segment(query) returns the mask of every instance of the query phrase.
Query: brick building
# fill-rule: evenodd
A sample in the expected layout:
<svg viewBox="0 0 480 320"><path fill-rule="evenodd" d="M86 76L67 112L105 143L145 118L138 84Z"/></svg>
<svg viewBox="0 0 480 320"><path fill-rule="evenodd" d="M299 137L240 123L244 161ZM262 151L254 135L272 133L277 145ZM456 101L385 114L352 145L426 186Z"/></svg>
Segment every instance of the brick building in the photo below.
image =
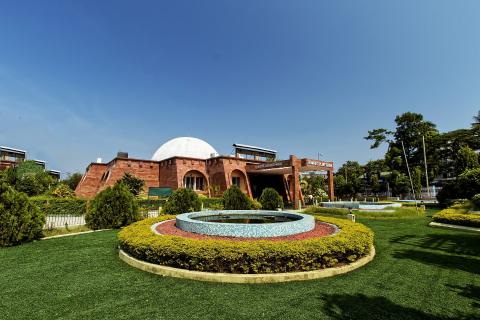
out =
<svg viewBox="0 0 480 320"><path fill-rule="evenodd" d="M244 145L234 144L235 152L233 156L226 156L218 155L214 148L204 141L199 139L188 137L180 137L168 141L155 152L151 160L146 160L129 158L127 153L119 153L114 159L107 163L92 163L87 167L86 171L75 191L78 197L90 198L103 189L114 184L118 180L127 172L145 181L146 192L151 188L170 188L174 190L181 187L191 188L198 193L208 196L218 196L230 186L236 185L250 197L258 198L265 187L275 188L282 196L286 202L292 202L296 208L304 200L300 187L300 174L304 172L321 171L327 175L329 199L333 199L333 163L324 161L308 159L300 159L292 155L286 160L276 160L276 151L267 149Z"/></svg>
<svg viewBox="0 0 480 320"><path fill-rule="evenodd" d="M0 146L0 171L12 167L16 167L21 163L27 160L27 151L4 146ZM46 172L56 180L60 180L61 172L57 170L46 169L46 162L42 160L32 160L38 165Z"/></svg>

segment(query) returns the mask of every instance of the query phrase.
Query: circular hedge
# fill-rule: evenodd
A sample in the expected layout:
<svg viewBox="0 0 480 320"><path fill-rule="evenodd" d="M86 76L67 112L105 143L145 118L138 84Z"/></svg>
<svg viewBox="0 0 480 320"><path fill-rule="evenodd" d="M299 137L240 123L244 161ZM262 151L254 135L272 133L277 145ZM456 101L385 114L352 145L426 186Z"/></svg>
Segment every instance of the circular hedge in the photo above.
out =
<svg viewBox="0 0 480 320"><path fill-rule="evenodd" d="M248 274L308 271L348 264L369 254L373 243L373 232L364 225L341 219L322 217L315 217L315 219L334 224L341 228L340 232L333 236L305 239L306 240L282 241L256 240L237 241L214 239L195 239L176 236L154 234L151 228L154 223L176 218L169 215L144 220L133 224L121 230L118 234L121 249L137 259L156 264L197 271Z"/></svg>

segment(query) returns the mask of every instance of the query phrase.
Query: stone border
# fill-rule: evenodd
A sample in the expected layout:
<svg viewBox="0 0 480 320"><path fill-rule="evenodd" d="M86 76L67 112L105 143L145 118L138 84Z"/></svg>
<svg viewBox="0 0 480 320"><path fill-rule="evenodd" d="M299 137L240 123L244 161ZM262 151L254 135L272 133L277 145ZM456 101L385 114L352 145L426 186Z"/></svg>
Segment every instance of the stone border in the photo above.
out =
<svg viewBox="0 0 480 320"><path fill-rule="evenodd" d="M471 231L475 232L480 233L480 228L471 227L456 225L441 223L435 222L431 222L430 221L429 226L433 227L444 228L460 230L465 231Z"/></svg>
<svg viewBox="0 0 480 320"><path fill-rule="evenodd" d="M119 248L119 258L131 266L145 271L159 275L193 280L226 283L275 283L293 281L300 281L324 278L346 273L361 267L372 261L375 255L375 248L372 246L369 254L362 258L345 266L302 272L262 274L240 274L220 273L193 271L149 263L135 258L131 256Z"/></svg>

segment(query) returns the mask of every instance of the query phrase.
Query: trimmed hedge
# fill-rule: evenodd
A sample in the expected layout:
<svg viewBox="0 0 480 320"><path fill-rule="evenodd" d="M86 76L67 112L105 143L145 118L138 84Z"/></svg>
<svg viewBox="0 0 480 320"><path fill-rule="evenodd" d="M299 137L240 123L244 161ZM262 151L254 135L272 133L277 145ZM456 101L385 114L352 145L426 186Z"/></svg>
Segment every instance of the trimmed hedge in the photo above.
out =
<svg viewBox="0 0 480 320"><path fill-rule="evenodd" d="M138 199L137 201L140 211L144 212L147 211L155 211L159 209L159 207L163 207L167 201L166 199Z"/></svg>
<svg viewBox="0 0 480 320"><path fill-rule="evenodd" d="M369 218L396 218L413 217L422 215L426 212L418 208L419 214L414 207L410 207L406 208L402 207L403 208L391 208L385 209L389 211L374 211L356 210L352 210L352 214L354 214L358 217ZM350 209L340 208L331 208L312 206L307 208L302 212L305 213L314 215L319 214L324 214L336 216L341 216L346 217L346 215L350 213Z"/></svg>
<svg viewBox="0 0 480 320"><path fill-rule="evenodd" d="M451 207L443 210L435 214L432 218L434 222L472 227L480 228L480 214L468 213L471 206L465 205L455 205Z"/></svg>
<svg viewBox="0 0 480 320"><path fill-rule="evenodd" d="M87 201L83 199L71 198L62 198L32 197L31 202L35 205L47 216L52 215L66 215L81 216L86 214L87 206Z"/></svg>
<svg viewBox="0 0 480 320"><path fill-rule="evenodd" d="M223 198L210 198L204 197L206 198L201 198L201 202L203 203L203 207L215 210L219 210L223 209Z"/></svg>
<svg viewBox="0 0 480 320"><path fill-rule="evenodd" d="M154 223L174 218L176 216L162 216L143 220L125 228L118 233L118 238L122 249L134 257L147 262L179 268L199 271L250 274L290 272L315 270L339 265L355 261L369 253L373 244L373 232L364 225L340 219L321 217L315 219L335 224L342 230L334 236L291 241L280 241L258 240L237 241L210 239L196 239L165 235L160 236L152 232L150 228Z"/></svg>

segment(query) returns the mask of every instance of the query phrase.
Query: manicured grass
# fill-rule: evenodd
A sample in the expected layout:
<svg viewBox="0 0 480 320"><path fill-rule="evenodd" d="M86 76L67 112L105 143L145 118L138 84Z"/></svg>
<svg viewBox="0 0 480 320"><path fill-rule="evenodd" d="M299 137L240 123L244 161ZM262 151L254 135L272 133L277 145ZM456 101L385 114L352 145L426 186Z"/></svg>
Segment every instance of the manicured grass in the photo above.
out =
<svg viewBox="0 0 480 320"><path fill-rule="evenodd" d="M92 230L85 226L72 226L74 227L62 228L55 228L50 230L48 229L43 230L43 237L49 237L53 236L69 234L74 233L89 231L91 231Z"/></svg>
<svg viewBox="0 0 480 320"><path fill-rule="evenodd" d="M426 227L430 217L392 220L360 220L375 231L377 257L365 267L347 274L331 278L304 282L262 285L239 285L208 283L162 277L146 273L130 267L117 258L115 230L35 242L16 247L0 249L0 319L244 319L480 319L480 237L475 234Z"/></svg>

